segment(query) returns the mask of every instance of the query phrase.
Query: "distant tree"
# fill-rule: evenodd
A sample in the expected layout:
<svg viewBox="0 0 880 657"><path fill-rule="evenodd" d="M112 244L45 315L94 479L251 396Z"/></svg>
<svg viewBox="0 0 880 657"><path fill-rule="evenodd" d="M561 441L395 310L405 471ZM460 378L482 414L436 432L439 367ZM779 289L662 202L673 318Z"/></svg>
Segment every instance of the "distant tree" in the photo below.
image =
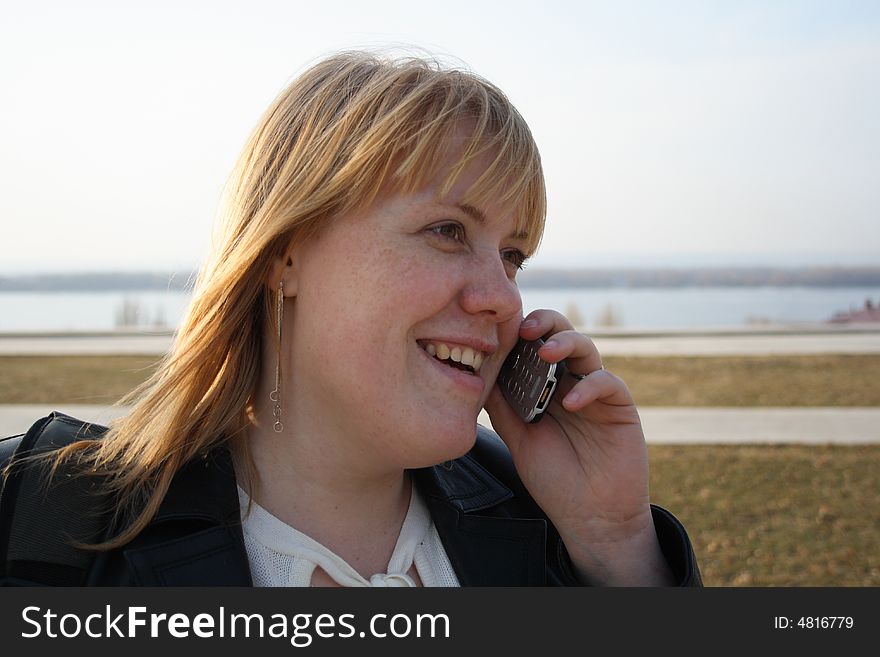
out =
<svg viewBox="0 0 880 657"><path fill-rule="evenodd" d="M586 327L586 322L577 305L572 300L566 305L565 315L571 322L576 329L581 329Z"/></svg>
<svg viewBox="0 0 880 657"><path fill-rule="evenodd" d="M609 303L605 305L596 320L597 327L604 327L606 328L622 326L623 323L622 316L618 314L613 305Z"/></svg>
<svg viewBox="0 0 880 657"><path fill-rule="evenodd" d="M158 329L163 328L167 326L165 315L164 308L160 305L157 310L154 321L154 327Z"/></svg>
<svg viewBox="0 0 880 657"><path fill-rule="evenodd" d="M141 313L140 305L136 299L132 299L128 297L124 297L122 303L117 308L115 314L115 327L120 328L133 327L138 326Z"/></svg>

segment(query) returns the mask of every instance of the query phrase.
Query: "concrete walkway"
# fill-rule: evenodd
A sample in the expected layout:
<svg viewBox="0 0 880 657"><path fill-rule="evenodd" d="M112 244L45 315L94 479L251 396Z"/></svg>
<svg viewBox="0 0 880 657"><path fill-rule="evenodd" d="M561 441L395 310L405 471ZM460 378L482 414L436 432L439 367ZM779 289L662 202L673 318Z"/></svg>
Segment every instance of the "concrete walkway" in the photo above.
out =
<svg viewBox="0 0 880 657"><path fill-rule="evenodd" d="M719 408L641 407L639 411L648 442L654 444L856 444L880 443L880 408ZM55 409L81 419L103 424L128 412L126 407L91 406L67 404L0 405L0 437L22 433L37 419ZM492 426L484 411L479 418L481 424Z"/></svg>
<svg viewBox="0 0 880 657"><path fill-rule="evenodd" d="M152 335L140 335L124 334L38 335L10 335L0 336L0 355L5 356L89 355L160 355L166 353L172 345L173 338L170 334Z"/></svg>
<svg viewBox="0 0 880 657"><path fill-rule="evenodd" d="M855 444L880 443L880 408L825 407L781 408L655 407L639 407L639 413L647 442L654 444ZM484 410L478 419L481 424L492 426Z"/></svg>
<svg viewBox="0 0 880 657"><path fill-rule="evenodd" d="M732 335L716 336L690 335L642 337L595 337L594 341L600 353L605 355L649 356L746 356L833 354L880 354L880 332L874 334L780 335Z"/></svg>
<svg viewBox="0 0 880 657"><path fill-rule="evenodd" d="M609 355L656 356L775 355L814 354L880 354L880 325L839 326L829 325L806 325L797 327L782 326L762 328L737 327L711 330L675 329L657 331L609 330L589 330L585 333L592 338L602 354ZM106 332L73 334L0 334L0 355L108 355L113 354L162 355L172 346L173 334L167 333Z"/></svg>

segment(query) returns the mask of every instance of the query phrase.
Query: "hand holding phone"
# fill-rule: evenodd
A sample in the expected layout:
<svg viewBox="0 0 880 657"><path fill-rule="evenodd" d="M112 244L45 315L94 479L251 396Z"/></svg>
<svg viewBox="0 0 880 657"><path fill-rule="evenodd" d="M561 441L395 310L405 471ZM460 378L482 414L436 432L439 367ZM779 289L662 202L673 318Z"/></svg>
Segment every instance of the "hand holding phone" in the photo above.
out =
<svg viewBox="0 0 880 657"><path fill-rule="evenodd" d="M534 423L540 420L560 386L565 370L564 361L553 363L546 362L538 355L538 349L544 344L542 339L528 341L520 338L504 362L497 378L497 382L503 396L524 422Z"/></svg>

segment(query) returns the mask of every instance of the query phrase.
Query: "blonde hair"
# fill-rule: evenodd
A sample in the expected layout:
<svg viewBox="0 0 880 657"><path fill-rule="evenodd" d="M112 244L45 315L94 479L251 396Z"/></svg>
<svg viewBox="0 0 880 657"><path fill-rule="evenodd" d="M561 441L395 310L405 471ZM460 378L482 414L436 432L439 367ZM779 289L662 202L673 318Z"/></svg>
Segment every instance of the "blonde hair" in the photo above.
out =
<svg viewBox="0 0 880 657"><path fill-rule="evenodd" d="M292 82L267 109L249 140L227 184L218 239L197 280L192 301L171 350L153 376L123 401L135 402L130 413L115 424L101 440L77 442L60 451L54 463L70 457L81 462L89 472L104 475L109 490L117 496L119 518L126 518L120 533L94 548L107 549L122 546L142 531L156 513L176 472L186 463L239 434L250 423L251 401L258 385L265 327L271 320L271 295L265 282L273 263L290 247L320 230L326 222L373 203L380 188L403 193L420 190L434 175L455 130L463 125L473 126L471 137L440 191L446 193L469 162L484 153L495 154L489 167L467 192L466 202L476 205L486 199L514 211L519 231L528 235L529 249L534 251L542 233L545 213L544 181L538 151L526 123L499 88L469 72L446 69L435 61L416 58L393 59L362 52L345 52L320 61Z"/></svg>

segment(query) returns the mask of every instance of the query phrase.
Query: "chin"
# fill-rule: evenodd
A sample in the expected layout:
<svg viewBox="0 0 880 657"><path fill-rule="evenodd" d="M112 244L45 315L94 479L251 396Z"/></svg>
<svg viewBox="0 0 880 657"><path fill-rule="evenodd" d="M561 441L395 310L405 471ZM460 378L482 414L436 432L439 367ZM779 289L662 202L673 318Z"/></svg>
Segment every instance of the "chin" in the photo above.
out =
<svg viewBox="0 0 880 657"><path fill-rule="evenodd" d="M455 459L464 455L472 448L475 442L477 422L476 416L456 418L448 415L440 418L425 418L425 422L418 430L419 439L417 443L420 449L417 456L419 463L415 463L410 467L427 467Z"/></svg>

